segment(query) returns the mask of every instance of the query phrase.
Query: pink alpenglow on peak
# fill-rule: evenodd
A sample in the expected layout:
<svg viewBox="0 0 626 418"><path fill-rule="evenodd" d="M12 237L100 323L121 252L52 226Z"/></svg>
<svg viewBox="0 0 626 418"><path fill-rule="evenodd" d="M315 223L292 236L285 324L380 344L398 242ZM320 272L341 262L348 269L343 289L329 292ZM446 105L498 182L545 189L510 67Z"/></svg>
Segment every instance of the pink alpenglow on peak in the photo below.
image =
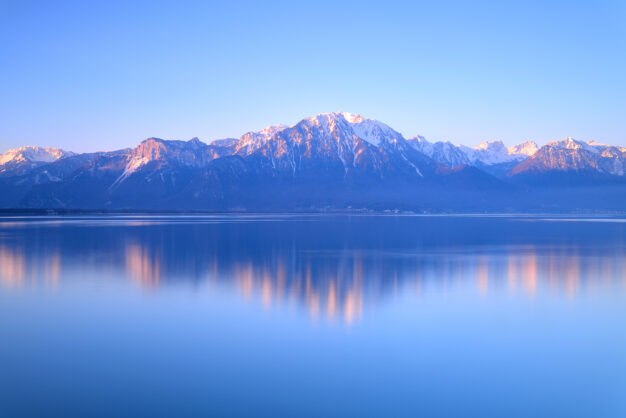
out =
<svg viewBox="0 0 626 418"><path fill-rule="evenodd" d="M181 208L197 210L239 208L255 210L262 208L316 208L326 204L369 208L371 204L407 205L422 210L444 203L446 211L457 206L456 194L471 193L464 202L481 202L493 190L491 207L524 208L526 197L517 194L517 187L555 187L592 184L618 188L626 184L626 148L593 141L583 142L568 138L539 147L531 140L508 148L502 141L489 141L470 147L446 141L430 142L421 136L406 139L385 123L349 112L331 112L303 119L292 126L275 125L234 138L220 139L207 144L195 138L189 141L149 138L132 149L74 155L55 148L24 147L1 155L0 184L5 189L0 195L8 207ZM623 189L615 190L610 210L624 208ZM552 205L560 202L537 200L538 205ZM310 200L309 195L322 197ZM585 197L582 201L594 201Z"/></svg>
<svg viewBox="0 0 626 418"><path fill-rule="evenodd" d="M63 158L71 156L76 154L57 148L44 148L36 146L24 146L19 148L10 150L0 155L0 175L4 176L11 174L13 175L22 174L32 169L42 165L52 163Z"/></svg>
<svg viewBox="0 0 626 418"><path fill-rule="evenodd" d="M506 163L519 162L533 155L538 150L538 146L533 140L507 148L502 141L486 141L473 148L463 145L456 145L447 141L442 141L431 143L421 136L417 136L409 139L409 142L414 148L441 163L452 167L460 165L473 165L478 163L486 165L492 165Z"/></svg>
<svg viewBox="0 0 626 418"><path fill-rule="evenodd" d="M52 162L67 156L74 155L74 153L57 148L43 148L36 146L24 146L19 148L10 150L0 156L0 166L12 162L24 162L37 163Z"/></svg>
<svg viewBox="0 0 626 418"><path fill-rule="evenodd" d="M350 123L360 123L367 119L364 118L364 117L358 114L355 114L347 112L337 112L339 113Z"/></svg>
<svg viewBox="0 0 626 418"><path fill-rule="evenodd" d="M525 155L530 157L536 153L539 149L535 141L528 141L508 148L508 153L515 155Z"/></svg>

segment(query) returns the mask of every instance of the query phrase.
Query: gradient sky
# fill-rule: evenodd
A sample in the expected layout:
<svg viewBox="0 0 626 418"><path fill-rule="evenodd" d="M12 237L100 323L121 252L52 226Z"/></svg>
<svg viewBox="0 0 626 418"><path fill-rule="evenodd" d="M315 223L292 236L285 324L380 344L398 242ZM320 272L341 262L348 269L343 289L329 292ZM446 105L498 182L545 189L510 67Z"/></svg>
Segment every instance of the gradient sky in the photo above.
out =
<svg viewBox="0 0 626 418"><path fill-rule="evenodd" d="M240 2L121 2L0 0L0 151L27 144L59 147L80 152L131 147L150 135L168 139L188 139L195 136L207 142L280 123L293 124L307 116L337 110L350 111L385 122L408 137L419 133L431 140L448 140L473 146L484 140L502 139L508 145L533 138L540 144L567 136L616 144L626 144L626 7L623 1L428 2L422 3L390 1Z"/></svg>

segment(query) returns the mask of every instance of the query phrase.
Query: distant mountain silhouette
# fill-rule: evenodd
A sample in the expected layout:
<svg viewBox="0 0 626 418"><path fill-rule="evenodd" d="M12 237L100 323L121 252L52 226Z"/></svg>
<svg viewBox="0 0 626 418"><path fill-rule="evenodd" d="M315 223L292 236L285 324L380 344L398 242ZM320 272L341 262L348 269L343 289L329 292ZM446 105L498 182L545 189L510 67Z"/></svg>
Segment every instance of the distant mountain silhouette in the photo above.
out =
<svg viewBox="0 0 626 418"><path fill-rule="evenodd" d="M246 211L287 210L407 210L423 212L484 211L562 211L595 210L619 211L626 209L626 148L566 139L539 147L531 141L508 148L499 141L485 142L474 148L443 142L431 143L419 136L407 140L399 133L383 123L354 114L335 112L307 118L291 127L281 125L206 144L195 138L189 141L171 141L155 138L147 139L134 149L85 154L76 154L53 148L25 147L0 155L0 208L31 208Z"/></svg>

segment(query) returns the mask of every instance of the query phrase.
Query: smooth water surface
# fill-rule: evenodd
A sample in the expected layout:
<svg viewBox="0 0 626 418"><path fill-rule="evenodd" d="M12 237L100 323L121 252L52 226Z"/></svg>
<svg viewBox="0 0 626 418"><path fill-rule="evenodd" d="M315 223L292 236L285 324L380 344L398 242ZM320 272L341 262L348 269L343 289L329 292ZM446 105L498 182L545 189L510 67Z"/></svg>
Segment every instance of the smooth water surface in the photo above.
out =
<svg viewBox="0 0 626 418"><path fill-rule="evenodd" d="M571 218L415 216L274 216L0 217L0 417L251 416L425 416L469 416L626 417L626 223L620 218Z"/></svg>

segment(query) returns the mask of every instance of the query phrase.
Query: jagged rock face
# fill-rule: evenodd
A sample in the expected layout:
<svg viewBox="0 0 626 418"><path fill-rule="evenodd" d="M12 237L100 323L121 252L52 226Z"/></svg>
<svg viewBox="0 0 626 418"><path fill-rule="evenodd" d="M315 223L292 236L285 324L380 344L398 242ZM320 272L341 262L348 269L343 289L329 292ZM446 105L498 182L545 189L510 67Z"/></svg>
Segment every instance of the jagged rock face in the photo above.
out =
<svg viewBox="0 0 626 418"><path fill-rule="evenodd" d="M261 152L264 157L269 158L275 168L295 172L309 170L320 164L328 164L330 170L336 169L340 174L358 166L376 166L376 158L365 141L357 136L348 122L342 116L325 115L313 118L305 119L293 127L282 131L265 144Z"/></svg>
<svg viewBox="0 0 626 418"><path fill-rule="evenodd" d="M539 151L530 159L521 163L511 170L511 175L519 174L527 171L540 172L544 172L553 170L562 171L580 171L587 170L592 171L598 169L597 161L594 155L588 151L584 150L570 149L561 149L553 147L544 147Z"/></svg>
<svg viewBox="0 0 626 418"><path fill-rule="evenodd" d="M519 155L520 159L524 159L522 155L529 157L535 154L539 149L535 141L528 141L523 143L522 143L508 148L508 153L514 155Z"/></svg>
<svg viewBox="0 0 626 418"><path fill-rule="evenodd" d="M618 147L594 143L586 143L574 140L570 137L563 140L552 142L543 147L530 158L513 168L508 176L525 175L536 175L551 172L574 172L578 174L589 173L595 175L602 175L623 176L626 165L626 151Z"/></svg>
<svg viewBox="0 0 626 418"><path fill-rule="evenodd" d="M591 152L597 152L598 150L596 146L585 143L574 139L570 137L567 137L559 141L550 142L545 146L548 147L559 149L579 150L582 149Z"/></svg>
<svg viewBox="0 0 626 418"><path fill-rule="evenodd" d="M69 155L73 155L74 154L58 148L41 148L37 146L25 146L17 149L10 150L0 156L0 165L3 165L11 161L48 162L54 161Z"/></svg>
<svg viewBox="0 0 626 418"><path fill-rule="evenodd" d="M603 171L618 176L623 176L626 172L626 148L612 146L608 146L600 152L599 166Z"/></svg>
<svg viewBox="0 0 626 418"><path fill-rule="evenodd" d="M35 146L25 146L16 149L10 150L0 156L0 176L16 175L20 175L39 166L56 161L75 154L58 148L43 148Z"/></svg>
<svg viewBox="0 0 626 418"><path fill-rule="evenodd" d="M176 164L199 167L205 165L214 158L215 153L205 144L195 138L187 142L181 141L167 141L156 138L149 138L143 142L131 152L127 168L129 172L135 171L150 162L158 162L166 164Z"/></svg>
<svg viewBox="0 0 626 418"><path fill-rule="evenodd" d="M249 132L245 134L230 147L234 148L231 152L231 154L235 154L243 156L249 155L260 148L265 145L267 141L279 132L287 128L285 125L279 125L275 126L271 126L257 132Z"/></svg>
<svg viewBox="0 0 626 418"><path fill-rule="evenodd" d="M473 159L482 161L488 164L490 164L508 161L511 157L506 146L505 147L502 141L491 141L489 142L483 142L478 145L473 151Z"/></svg>
<svg viewBox="0 0 626 418"><path fill-rule="evenodd" d="M464 149L449 142L440 142L430 143L420 136L408 139L408 143L415 149L423 153L437 162L450 167L465 165L471 165L472 161Z"/></svg>
<svg viewBox="0 0 626 418"><path fill-rule="evenodd" d="M329 113L305 119L292 127L278 129L270 136L254 143L246 133L235 149L242 150L242 143L246 149L245 155L251 156L260 164L274 171L277 176L290 175L294 177L314 178L319 177L333 177L339 180L363 176L381 178L392 175L397 171L410 173L417 177L424 176L419 166L424 163L408 145L402 135L380 122L364 118L358 115L343 113ZM389 165L393 161L396 165Z"/></svg>
<svg viewBox="0 0 626 418"><path fill-rule="evenodd" d="M540 185L552 187L549 197L558 195L559 187L585 184L606 185L626 184L626 148L590 142L586 143L567 138L539 148L531 141L508 148L500 141L485 142L474 148L443 142L430 143L422 137L407 139L384 123L350 113L334 112L307 118L290 127L280 125L245 134L240 137L217 140L208 145L195 138L189 141L169 141L150 137L135 148L111 152L73 155L60 150L25 147L23 151L7 154L4 175L0 175L0 206L141 209L276 209L358 205L381 208L391 205L407 205L424 209L436 207L450 209L462 207L511 209L527 207L529 198L516 193ZM619 207L619 202L604 197L604 201ZM23 165L13 167L7 165L17 162Z"/></svg>
<svg viewBox="0 0 626 418"><path fill-rule="evenodd" d="M493 141L483 142L476 147L472 148L462 145L455 145L449 142L439 142L431 143L421 136L417 136L412 138L408 141L413 148L420 151L441 164L451 167L462 165L486 166L522 161L534 154L537 150L537 145L532 141L527 142L507 148L502 141Z"/></svg>

